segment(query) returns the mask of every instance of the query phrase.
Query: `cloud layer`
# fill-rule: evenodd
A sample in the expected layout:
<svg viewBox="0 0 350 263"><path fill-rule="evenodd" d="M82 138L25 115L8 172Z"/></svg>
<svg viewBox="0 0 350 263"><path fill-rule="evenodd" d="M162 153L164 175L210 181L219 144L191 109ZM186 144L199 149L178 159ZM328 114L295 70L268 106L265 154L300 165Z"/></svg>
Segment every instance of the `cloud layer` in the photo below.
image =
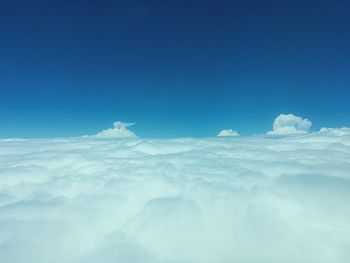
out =
<svg viewBox="0 0 350 263"><path fill-rule="evenodd" d="M0 262L73 263L83 262L198 263L229 262L344 263L350 260L350 173L350 138L348 134L336 135L327 132L281 137L264 136L240 137L234 140L206 139L180 139L158 140L131 138L123 140L100 140L96 138L17 140L0 140ZM126 126L115 125L119 130Z"/></svg>
<svg viewBox="0 0 350 263"><path fill-rule="evenodd" d="M350 128L345 127L341 128L327 128L325 127L320 129L319 133L323 134L327 134L331 135L338 136L350 135Z"/></svg>
<svg viewBox="0 0 350 263"><path fill-rule="evenodd" d="M309 132L310 129L312 125L311 121L307 119L303 119L302 117L296 116L292 114L280 114L275 120L273 126L273 130L269 132L268 133L268 134L275 135L283 135L290 134L305 133Z"/></svg>

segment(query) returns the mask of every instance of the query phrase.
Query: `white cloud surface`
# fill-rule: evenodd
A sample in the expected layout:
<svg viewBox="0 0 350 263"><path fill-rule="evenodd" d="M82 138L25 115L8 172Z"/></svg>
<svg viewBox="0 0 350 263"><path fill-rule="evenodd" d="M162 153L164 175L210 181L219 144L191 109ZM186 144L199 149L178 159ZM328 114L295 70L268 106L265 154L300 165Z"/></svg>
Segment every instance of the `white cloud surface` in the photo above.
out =
<svg viewBox="0 0 350 263"><path fill-rule="evenodd" d="M335 136L330 133L313 133L282 137L257 136L251 137L239 137L235 140L205 139L172 139L164 140L131 138L127 140L100 140L96 138L12 140L0 140L0 262L71 263L89 262L176 263L248 262L291 263L329 262L336 263L350 262L350 135Z"/></svg>
<svg viewBox="0 0 350 263"><path fill-rule="evenodd" d="M96 134L95 137L100 138L119 138L132 137L136 137L136 134L127 128L134 125L134 123L127 123L118 121L113 123L113 128L110 128L102 131Z"/></svg>
<svg viewBox="0 0 350 263"><path fill-rule="evenodd" d="M268 134L273 135L285 135L292 134L305 133L309 132L310 129L312 125L312 122L305 118L304 120L302 117L296 116L292 114L280 114L274 121L273 128L272 132L271 130Z"/></svg>
<svg viewBox="0 0 350 263"><path fill-rule="evenodd" d="M232 137L239 136L238 132L235 131L231 129L223 129L225 130L221 130L217 135L219 137Z"/></svg>

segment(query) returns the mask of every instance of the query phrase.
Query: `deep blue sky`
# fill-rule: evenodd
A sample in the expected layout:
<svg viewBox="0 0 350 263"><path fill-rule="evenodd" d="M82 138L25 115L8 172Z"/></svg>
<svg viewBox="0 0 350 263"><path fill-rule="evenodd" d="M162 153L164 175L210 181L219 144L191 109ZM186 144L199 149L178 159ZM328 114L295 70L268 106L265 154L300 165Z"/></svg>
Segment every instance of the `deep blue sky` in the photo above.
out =
<svg viewBox="0 0 350 263"><path fill-rule="evenodd" d="M138 123L133 130L139 135L144 137L213 136L222 128L233 128L244 134L262 133L271 128L273 120L279 113L291 113L312 119L314 130L324 126L337 127L350 125L350 1L323 0L233 1L132 0L30 1L0 0L0 137L34 137L75 136L95 133L112 125L113 121L119 120Z"/></svg>

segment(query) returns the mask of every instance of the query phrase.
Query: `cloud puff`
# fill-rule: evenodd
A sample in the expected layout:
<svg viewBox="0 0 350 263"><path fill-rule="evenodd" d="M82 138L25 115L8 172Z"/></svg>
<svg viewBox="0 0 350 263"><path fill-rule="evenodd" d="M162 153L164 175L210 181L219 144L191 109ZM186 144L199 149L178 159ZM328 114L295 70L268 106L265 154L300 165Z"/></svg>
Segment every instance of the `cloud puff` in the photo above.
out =
<svg viewBox="0 0 350 263"><path fill-rule="evenodd" d="M217 135L219 137L230 137L239 136L239 133L231 129L223 129L225 130L221 130Z"/></svg>
<svg viewBox="0 0 350 263"><path fill-rule="evenodd" d="M116 138L133 137L137 137L135 133L129 130L128 127L132 126L135 124L133 123L126 123L118 121L113 123L114 128L110 128L102 131L96 134L95 137L100 138Z"/></svg>
<svg viewBox="0 0 350 263"><path fill-rule="evenodd" d="M348 262L350 257L350 209L350 137L320 133L304 134L297 136L278 137L273 140L266 136L240 137L235 140L221 140L217 138L197 139L165 139L101 140L94 137L59 139L0 140L0 262L70 263L121 262L163 263L180 262L196 263L229 262L240 262L339 263ZM116 128L123 129L124 124L115 124Z"/></svg>
<svg viewBox="0 0 350 263"><path fill-rule="evenodd" d="M302 117L296 116L292 114L280 114L274 121L273 127L272 131L268 132L268 134L273 135L285 135L290 134L305 133L309 132L310 128L311 128L312 122L305 118L304 120Z"/></svg>

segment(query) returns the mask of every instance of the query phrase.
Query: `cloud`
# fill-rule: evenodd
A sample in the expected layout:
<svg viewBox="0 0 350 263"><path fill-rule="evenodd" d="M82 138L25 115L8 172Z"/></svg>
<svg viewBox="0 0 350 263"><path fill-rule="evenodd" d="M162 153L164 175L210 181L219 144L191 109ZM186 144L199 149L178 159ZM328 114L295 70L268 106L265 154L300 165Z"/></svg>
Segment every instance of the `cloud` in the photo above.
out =
<svg viewBox="0 0 350 263"><path fill-rule="evenodd" d="M350 135L350 128L345 127L339 128L330 128L324 127L323 129L322 127L318 133L322 134L326 134L334 136L343 136Z"/></svg>
<svg viewBox="0 0 350 263"><path fill-rule="evenodd" d="M282 135L293 134L304 133L308 133L312 125L312 122L305 118L304 120L302 117L296 116L292 114L281 114L274 120L273 129L273 130L268 132L268 134L273 135Z"/></svg>
<svg viewBox="0 0 350 263"><path fill-rule="evenodd" d="M238 132L235 131L231 129L223 129L225 130L221 130L217 135L219 137L230 137L239 136Z"/></svg>
<svg viewBox="0 0 350 263"><path fill-rule="evenodd" d="M349 261L350 197L350 136L335 136L324 132L281 137L273 140L267 136L238 137L234 140L198 139L185 138L175 139L99 140L95 138L0 140L0 262L72 263L89 262L152 262L160 263L183 262L193 263L232 262L296 262L341 263ZM114 128L123 129L131 125L116 124Z"/></svg>
<svg viewBox="0 0 350 263"><path fill-rule="evenodd" d="M132 126L135 124L133 123L126 123L118 121L113 123L114 128L110 128L102 131L96 134L95 137L100 138L118 138L133 137L137 137L135 133L129 130L128 127Z"/></svg>

